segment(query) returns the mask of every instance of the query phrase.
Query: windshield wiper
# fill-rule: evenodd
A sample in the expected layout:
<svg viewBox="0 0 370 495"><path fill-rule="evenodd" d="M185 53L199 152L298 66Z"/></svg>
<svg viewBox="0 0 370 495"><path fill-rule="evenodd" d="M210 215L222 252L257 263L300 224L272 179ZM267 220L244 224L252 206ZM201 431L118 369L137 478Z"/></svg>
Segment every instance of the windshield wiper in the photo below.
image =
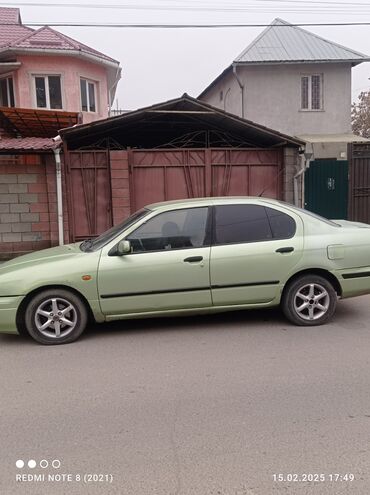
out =
<svg viewBox="0 0 370 495"><path fill-rule="evenodd" d="M84 240L80 245L80 249L83 251L87 251L92 249L93 245L93 240L91 238Z"/></svg>

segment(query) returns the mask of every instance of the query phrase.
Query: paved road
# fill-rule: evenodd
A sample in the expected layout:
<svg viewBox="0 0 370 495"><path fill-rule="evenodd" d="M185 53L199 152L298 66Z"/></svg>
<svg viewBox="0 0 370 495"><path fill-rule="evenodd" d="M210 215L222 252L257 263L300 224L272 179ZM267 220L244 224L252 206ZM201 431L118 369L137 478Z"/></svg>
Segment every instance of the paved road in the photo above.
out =
<svg viewBox="0 0 370 495"><path fill-rule="evenodd" d="M370 296L341 302L334 322L326 326L306 329L289 325L277 311L239 313L199 318L147 320L110 324L91 329L80 342L65 346L42 347L20 337L0 336L0 494L49 495L70 494L173 495L370 494ZM323 474L327 480L308 484L301 481L273 481L273 474ZM16 468L16 460L36 460L36 468ZM335 481L336 475L354 474L355 482ZM54 461L54 467L40 468L40 460L43 466ZM95 474L103 476L94 479L83 475ZM30 481L15 481L22 476Z"/></svg>

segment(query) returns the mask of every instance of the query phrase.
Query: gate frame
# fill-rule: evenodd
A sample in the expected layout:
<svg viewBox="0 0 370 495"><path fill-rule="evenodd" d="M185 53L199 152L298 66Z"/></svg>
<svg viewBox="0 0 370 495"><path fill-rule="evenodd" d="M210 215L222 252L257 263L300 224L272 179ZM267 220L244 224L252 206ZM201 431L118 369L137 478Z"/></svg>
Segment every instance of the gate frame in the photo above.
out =
<svg viewBox="0 0 370 495"><path fill-rule="evenodd" d="M135 150L137 149L127 148L129 175L129 181L131 213L137 209L136 203L134 181L134 163L133 155L137 152L151 152L155 151L162 152L167 152L180 151L184 153L190 151L200 151L204 152L205 159L204 163L205 177L205 187L206 197L213 197L213 175L211 155L213 151L252 151L273 151L277 153L276 170L276 176L273 183L274 185L276 180L277 199L284 200L284 170L285 172L284 153L283 148L230 148L224 147L226 148L168 148L151 148ZM250 184L250 169L247 163L244 165L248 166L248 181ZM230 164L231 166L230 160L224 164L226 167L231 169ZM260 192L262 193L272 184L268 184L266 188ZM181 166L185 167L189 164L185 163Z"/></svg>
<svg viewBox="0 0 370 495"><path fill-rule="evenodd" d="M75 221L75 215L73 205L72 189L71 164L71 154L79 154L81 155L85 153L93 154L98 153L100 154L104 152L106 155L107 164L108 182L107 186L109 195L109 213L112 226L113 224L112 192L111 182L112 184L111 171L111 162L109 149L93 150L72 150L70 151L65 149L64 154L65 158L64 163L66 190L67 207L69 222L69 234L70 242L76 242ZM94 237L93 233L91 236Z"/></svg>

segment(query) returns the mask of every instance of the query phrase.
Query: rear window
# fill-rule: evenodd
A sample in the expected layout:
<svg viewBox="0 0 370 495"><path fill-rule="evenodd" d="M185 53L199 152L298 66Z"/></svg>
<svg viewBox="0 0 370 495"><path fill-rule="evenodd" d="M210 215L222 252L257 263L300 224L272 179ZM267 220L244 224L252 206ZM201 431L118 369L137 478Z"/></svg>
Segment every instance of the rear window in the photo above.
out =
<svg viewBox="0 0 370 495"><path fill-rule="evenodd" d="M295 210L300 214L304 214L312 217L320 221L335 227L341 227L341 225L333 221L319 215L308 210L289 204L289 208ZM283 203L282 203L285 207L287 205Z"/></svg>

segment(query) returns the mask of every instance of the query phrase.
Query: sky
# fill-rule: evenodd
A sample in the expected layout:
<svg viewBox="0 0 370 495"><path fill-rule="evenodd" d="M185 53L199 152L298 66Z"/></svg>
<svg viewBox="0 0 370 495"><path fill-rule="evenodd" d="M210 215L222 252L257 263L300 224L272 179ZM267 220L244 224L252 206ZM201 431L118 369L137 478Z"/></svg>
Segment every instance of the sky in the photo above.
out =
<svg viewBox="0 0 370 495"><path fill-rule="evenodd" d="M122 68L122 78L118 86L114 107L127 110L132 110L181 96L185 92L195 97L237 57L243 50L264 28L260 27L178 29L74 27L53 27L58 30L118 60ZM79 23L202 24L206 23L225 24L241 23L250 24L270 24L277 16L291 23L313 23L370 22L370 0L351 1L317 0L311 2L290 0L109 0L104 4L104 0L51 0L47 2L34 0L21 2L0 2L0 7L20 7L23 23ZM325 38L370 56L370 26L317 26L304 28ZM352 70L352 96L354 101L361 91L370 89L370 63L364 63ZM45 6L25 5L37 2ZM78 8L66 4L79 4ZM117 5L121 8L106 8ZM58 7L51 6L60 2ZM224 9L215 12L215 8Z"/></svg>

